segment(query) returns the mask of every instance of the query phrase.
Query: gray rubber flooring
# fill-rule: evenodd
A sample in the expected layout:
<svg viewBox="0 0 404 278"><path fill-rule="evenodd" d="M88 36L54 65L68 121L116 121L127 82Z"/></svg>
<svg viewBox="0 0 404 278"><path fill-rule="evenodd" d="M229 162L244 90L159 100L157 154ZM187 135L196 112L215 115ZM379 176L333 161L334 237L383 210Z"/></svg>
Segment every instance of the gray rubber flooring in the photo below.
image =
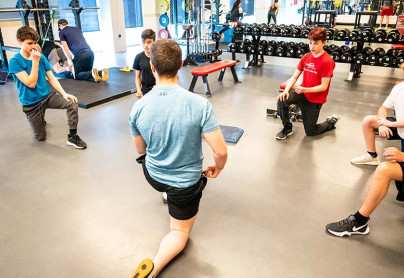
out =
<svg viewBox="0 0 404 278"><path fill-rule="evenodd" d="M275 141L275 135L281 128L280 119L266 118L266 108L275 107L279 84L291 76L299 60L272 58L263 67L243 70L239 64L237 72L243 83L235 85L228 71L221 85L217 80L219 73L209 75L213 104L219 124L243 128L245 132L237 145L229 145L229 158L225 169L217 179L209 181L201 203L200 212L186 249L159 277L214 277L283 277L292 278L315 277L403 277L404 265L404 204L395 201L396 190L393 184L384 201L371 217L370 235L347 238L330 237L325 231L325 224L344 218L358 209L374 171L373 167L356 167L349 164L352 158L365 152L360 120L367 114L374 114L387 96L395 81L404 78L404 72L380 68L365 68L363 77L350 83L344 81L347 75L345 66L339 65L332 81L330 95L320 114L321 120L334 113L342 117L335 130L318 137L305 137L302 123L296 123L293 136L282 142ZM79 135L88 143L88 149L81 151L66 146L67 125L65 112L50 110L46 112L48 139L44 142L35 142L19 103L15 83L9 82L0 89L0 277L9 278L89 278L130 277L139 262L146 257L153 258L161 239L169 229L169 220L166 206L161 201L161 194L153 190L144 179L141 168L135 161L136 155L126 119L137 97L130 95L87 110L80 109ZM180 83L187 89L191 80L190 67L180 71ZM389 142L377 139L378 152L389 146L399 146L399 142ZM204 141L205 166L213 162L212 153ZM196 85L195 91L203 95L202 81Z"/></svg>

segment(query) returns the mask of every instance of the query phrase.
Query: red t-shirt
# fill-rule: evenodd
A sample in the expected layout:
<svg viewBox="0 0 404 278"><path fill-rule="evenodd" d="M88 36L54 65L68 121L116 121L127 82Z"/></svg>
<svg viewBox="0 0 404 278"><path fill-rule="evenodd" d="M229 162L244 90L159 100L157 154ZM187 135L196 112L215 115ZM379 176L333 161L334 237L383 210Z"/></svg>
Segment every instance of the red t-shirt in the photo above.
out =
<svg viewBox="0 0 404 278"><path fill-rule="evenodd" d="M320 57L314 58L311 52L304 55L301 59L298 65L297 69L303 72L303 81L301 86L309 88L321 85L322 78L327 77L332 77L335 66L334 60L330 57L328 53L324 52ZM309 102L322 104L326 102L326 100L329 90L330 82L326 90L321 92L315 93L306 93L304 94L306 98Z"/></svg>

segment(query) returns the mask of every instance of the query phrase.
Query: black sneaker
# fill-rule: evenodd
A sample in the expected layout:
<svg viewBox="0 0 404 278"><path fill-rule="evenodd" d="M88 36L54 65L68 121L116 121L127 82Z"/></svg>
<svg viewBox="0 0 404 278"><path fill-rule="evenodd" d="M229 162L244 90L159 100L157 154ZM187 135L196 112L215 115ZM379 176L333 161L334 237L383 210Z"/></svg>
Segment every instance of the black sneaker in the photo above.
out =
<svg viewBox="0 0 404 278"><path fill-rule="evenodd" d="M291 129L284 128L276 135L276 139L280 140L284 140L285 139L289 136L293 134L293 130Z"/></svg>
<svg viewBox="0 0 404 278"><path fill-rule="evenodd" d="M363 225L358 224L354 215L350 215L345 219L338 222L328 224L325 229L330 233L336 236L342 237L345 236L350 236L353 234L358 234L365 235L369 234L370 229L367 223Z"/></svg>
<svg viewBox="0 0 404 278"><path fill-rule="evenodd" d="M326 118L326 122L330 123L331 124L333 129L335 128L335 124L339 121L340 117L334 114L334 115L331 116Z"/></svg>
<svg viewBox="0 0 404 278"><path fill-rule="evenodd" d="M68 136L67 145L73 146L78 149L83 149L87 147L87 144L83 141L81 139L78 134L71 135L69 134Z"/></svg>

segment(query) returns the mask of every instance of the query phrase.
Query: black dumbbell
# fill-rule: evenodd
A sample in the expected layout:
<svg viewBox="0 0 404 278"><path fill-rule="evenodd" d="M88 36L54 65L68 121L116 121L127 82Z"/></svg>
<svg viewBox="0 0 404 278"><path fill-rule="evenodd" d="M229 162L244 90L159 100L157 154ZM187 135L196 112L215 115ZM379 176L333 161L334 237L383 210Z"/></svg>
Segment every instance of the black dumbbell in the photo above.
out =
<svg viewBox="0 0 404 278"><path fill-rule="evenodd" d="M275 26L271 28L270 35L273 36L280 36L281 32L281 28L280 27L275 25Z"/></svg>
<svg viewBox="0 0 404 278"><path fill-rule="evenodd" d="M305 28L302 32L302 36L303 38L307 38L309 34L313 29L314 28L309 26Z"/></svg>
<svg viewBox="0 0 404 278"><path fill-rule="evenodd" d="M257 46L258 45L254 43L250 43L251 44L248 44L247 48L247 52L245 53L251 54L255 54L256 52Z"/></svg>
<svg viewBox="0 0 404 278"><path fill-rule="evenodd" d="M244 42L240 42L239 41L238 52L243 53L247 52L246 51L247 45L246 46Z"/></svg>
<svg viewBox="0 0 404 278"><path fill-rule="evenodd" d="M363 29L360 35L360 41L367 42L368 42L372 41L373 37L373 30L370 28L365 28L367 29Z"/></svg>
<svg viewBox="0 0 404 278"><path fill-rule="evenodd" d="M250 25L248 25L244 27L243 34L246 35L252 35L252 26Z"/></svg>
<svg viewBox="0 0 404 278"><path fill-rule="evenodd" d="M356 29L354 30L352 30L348 36L348 39L351 41L357 41L360 36L361 33L360 30Z"/></svg>
<svg viewBox="0 0 404 278"><path fill-rule="evenodd" d="M301 58L302 57L307 53L309 52L309 48L308 44L303 43L299 43L297 47L296 56L297 58Z"/></svg>
<svg viewBox="0 0 404 278"><path fill-rule="evenodd" d="M385 42L387 35L387 34L386 30L382 29L380 29L376 31L374 35L373 40L375 42L381 43Z"/></svg>
<svg viewBox="0 0 404 278"><path fill-rule="evenodd" d="M345 39L349 38L350 30L346 29L340 29L340 31L339 29L335 35L335 39L338 40L347 40Z"/></svg>
<svg viewBox="0 0 404 278"><path fill-rule="evenodd" d="M368 56L366 52L362 51L360 51L354 56L353 60L355 64L359 64L361 65L365 63L367 56Z"/></svg>
<svg viewBox="0 0 404 278"><path fill-rule="evenodd" d="M274 40L270 40L272 41L268 41L268 44L272 46L275 46L275 48L278 44L278 42Z"/></svg>
<svg viewBox="0 0 404 278"><path fill-rule="evenodd" d="M353 59L354 55L351 50L349 51L343 52L341 55L341 59L339 60L343 63L351 63Z"/></svg>
<svg viewBox="0 0 404 278"><path fill-rule="evenodd" d="M228 46L229 51L233 53L236 53L237 52L237 48L236 43L230 43Z"/></svg>
<svg viewBox="0 0 404 278"><path fill-rule="evenodd" d="M275 55L281 57L285 57L286 55L286 47L287 49L286 45L278 45L278 46L275 50Z"/></svg>
<svg viewBox="0 0 404 278"><path fill-rule="evenodd" d="M330 44L328 48L330 52L331 52L335 51L339 49L339 46L335 45L336 44L331 44L331 46Z"/></svg>
<svg viewBox="0 0 404 278"><path fill-rule="evenodd" d="M260 24L258 25L262 28L261 29L265 27L267 27L269 26L265 23Z"/></svg>
<svg viewBox="0 0 404 278"><path fill-rule="evenodd" d="M281 36L286 37L290 37L292 34L292 28L290 26L286 26L282 28L281 29Z"/></svg>
<svg viewBox="0 0 404 278"><path fill-rule="evenodd" d="M270 28L269 26L265 24L265 26L261 26L261 35L267 36L270 35Z"/></svg>
<svg viewBox="0 0 404 278"><path fill-rule="evenodd" d="M398 52L397 51L393 49L389 49L384 55L381 60L381 62L380 64L385 67L392 67L394 63L394 57L396 57Z"/></svg>
<svg viewBox="0 0 404 278"><path fill-rule="evenodd" d="M215 42L219 42L221 39L221 34L220 34L217 32L213 32L211 35L212 40Z"/></svg>
<svg viewBox="0 0 404 278"><path fill-rule="evenodd" d="M368 56L373 52L373 49L370 47L365 47L361 50L366 53L367 57Z"/></svg>
<svg viewBox="0 0 404 278"><path fill-rule="evenodd" d="M326 31L327 37L328 42L330 40L334 40L335 30L334 28L328 28Z"/></svg>
<svg viewBox="0 0 404 278"><path fill-rule="evenodd" d="M330 52L329 45L325 44L327 45L324 45L323 50L329 54Z"/></svg>
<svg viewBox="0 0 404 278"><path fill-rule="evenodd" d="M400 39L400 34L398 30L394 29L395 30L392 30L388 33L386 38L386 42L391 43L397 43Z"/></svg>
<svg viewBox="0 0 404 278"><path fill-rule="evenodd" d="M373 66L377 66L381 63L382 59L382 58L385 53L384 49L380 48L376 49L366 58L366 64L372 65Z"/></svg>
<svg viewBox="0 0 404 278"><path fill-rule="evenodd" d="M276 55L275 54L275 49L278 47L275 45L268 45L267 49L266 47L266 51L265 55L272 56Z"/></svg>
<svg viewBox="0 0 404 278"><path fill-rule="evenodd" d="M331 57L335 62L339 62L340 60L341 55L341 51L339 48L337 49L332 50L330 54L329 54Z"/></svg>
<svg viewBox="0 0 404 278"><path fill-rule="evenodd" d="M256 54L262 55L266 55L267 49L268 46L266 45L259 44L256 51L258 53Z"/></svg>
<svg viewBox="0 0 404 278"><path fill-rule="evenodd" d="M289 44L286 50L286 57L292 58L296 57L297 51L297 47L295 45L291 44Z"/></svg>
<svg viewBox="0 0 404 278"><path fill-rule="evenodd" d="M404 63L404 51L400 50L396 57L396 59L394 63L394 64L396 67L400 67L401 64Z"/></svg>
<svg viewBox="0 0 404 278"><path fill-rule="evenodd" d="M243 34L244 32L244 28L240 26L236 27L234 29L234 34Z"/></svg>
<svg viewBox="0 0 404 278"><path fill-rule="evenodd" d="M302 35L302 29L304 29L300 26L295 26L292 30L292 37L296 38L300 38Z"/></svg>
<svg viewBox="0 0 404 278"><path fill-rule="evenodd" d="M252 35L261 35L261 27L258 25L256 24L252 26Z"/></svg>

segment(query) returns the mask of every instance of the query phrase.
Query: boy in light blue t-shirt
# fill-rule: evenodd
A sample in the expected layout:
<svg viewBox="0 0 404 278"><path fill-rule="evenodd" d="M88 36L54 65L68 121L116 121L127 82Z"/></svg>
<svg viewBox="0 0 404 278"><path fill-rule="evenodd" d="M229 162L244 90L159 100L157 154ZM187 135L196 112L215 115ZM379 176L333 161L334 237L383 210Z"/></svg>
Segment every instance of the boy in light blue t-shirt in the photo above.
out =
<svg viewBox="0 0 404 278"><path fill-rule="evenodd" d="M188 91L178 86L178 71L182 66L182 51L175 41L167 39L157 41L151 45L150 55L151 63L151 69L156 79L156 85L150 92L135 103L129 117L130 130L138 153L143 154L138 160L142 165L145 178L155 190L167 193L167 200L170 217L170 231L162 240L154 260L146 259L141 262L132 277L142 278L147 277L156 277L164 267L171 260L184 249L198 212L200 200L208 178L216 178L224 167L227 159L227 148L221 132L216 120L212 106L207 100ZM213 151L215 164L203 170L202 165L203 159L201 141L202 134Z"/></svg>
<svg viewBox="0 0 404 278"><path fill-rule="evenodd" d="M73 146L78 149L83 149L87 147L86 143L82 141L77 133L78 115L77 97L66 93L52 73L52 68L46 58L37 51L37 43L39 36L37 32L28 26L23 26L17 30L17 39L22 49L9 61L9 71L17 85L18 92L20 101L23 106L23 110L34 133L35 137L38 141L45 141L47 134L46 129L45 110L49 108L54 109L66 109L67 111L69 130L67 144ZM47 78L50 83L59 93L51 92L47 82Z"/></svg>

